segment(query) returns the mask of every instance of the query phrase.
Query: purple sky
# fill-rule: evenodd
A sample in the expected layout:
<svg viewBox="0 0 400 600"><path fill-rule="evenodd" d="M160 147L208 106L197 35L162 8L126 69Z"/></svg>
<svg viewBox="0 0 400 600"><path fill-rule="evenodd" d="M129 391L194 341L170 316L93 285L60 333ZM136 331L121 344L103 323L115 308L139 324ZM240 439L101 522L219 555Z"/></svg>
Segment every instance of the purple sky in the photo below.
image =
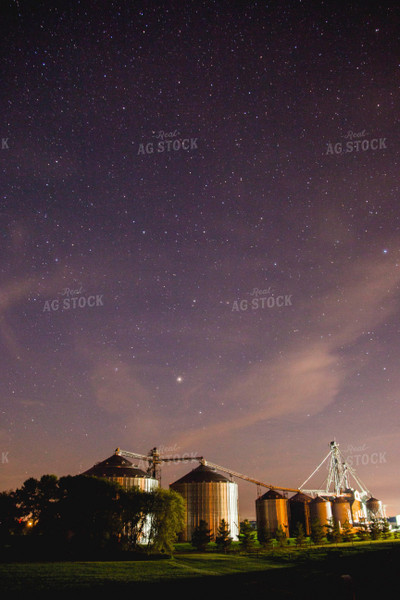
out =
<svg viewBox="0 0 400 600"><path fill-rule="evenodd" d="M14 489L30 476L76 474L111 455L116 447L145 454L154 446L163 446L170 455L195 454L271 484L297 488L329 451L329 442L335 438L370 491L386 505L388 515L400 513L398 472L400 363L399 322L400 239L399 232L399 13L383 3L372 9L359 2L346 7L309 2L51 2L18 1L3 9L2 27L0 263L0 489ZM255 485L240 482L240 517L254 518ZM197 464L164 467L163 485L169 484Z"/></svg>

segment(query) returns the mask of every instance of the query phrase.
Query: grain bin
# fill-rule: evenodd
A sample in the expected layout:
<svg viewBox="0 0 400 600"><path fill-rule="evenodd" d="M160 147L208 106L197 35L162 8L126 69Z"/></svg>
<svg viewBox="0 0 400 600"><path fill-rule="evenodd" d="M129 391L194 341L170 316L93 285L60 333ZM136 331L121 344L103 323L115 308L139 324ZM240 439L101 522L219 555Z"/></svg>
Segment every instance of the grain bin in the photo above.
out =
<svg viewBox="0 0 400 600"><path fill-rule="evenodd" d="M303 493L299 492L290 498L289 503L289 516L290 534L294 537L298 524L301 524L306 535L310 535L311 531L310 522L310 504L313 498Z"/></svg>
<svg viewBox="0 0 400 600"><path fill-rule="evenodd" d="M364 506L362 502L359 498L355 497L353 501L351 503L351 511L353 524L358 524L364 521L366 516Z"/></svg>
<svg viewBox="0 0 400 600"><path fill-rule="evenodd" d="M289 536L288 506L288 500L274 490L270 490L256 500L256 508L257 530L259 538L260 539L266 535L271 537L275 537L277 529L281 526L287 537Z"/></svg>
<svg viewBox="0 0 400 600"><path fill-rule="evenodd" d="M318 496L310 502L310 515L311 523L316 520L323 526L331 524L332 514L332 506L330 501L320 496Z"/></svg>
<svg viewBox="0 0 400 600"><path fill-rule="evenodd" d="M118 483L125 489L136 487L143 491L152 491L158 487L158 481L139 468L133 465L130 461L116 453L103 461L97 463L82 474L106 478Z"/></svg>
<svg viewBox="0 0 400 600"><path fill-rule="evenodd" d="M125 489L136 488L145 492L150 492L158 488L158 481L139 468L135 466L128 460L116 453L103 461L97 463L82 474L86 475L105 478L118 483ZM149 542L151 533L151 526L152 516L150 514L146 515L140 539L141 543L145 544Z"/></svg>
<svg viewBox="0 0 400 600"><path fill-rule="evenodd" d="M368 517L369 520L371 520L383 518L383 513L382 502L379 500L373 497L372 497L367 500L366 505Z"/></svg>
<svg viewBox="0 0 400 600"><path fill-rule="evenodd" d="M346 520L351 526L352 524L351 510L349 498L344 496L338 496L334 498L332 506L332 513L334 521L338 523L339 527L342 527Z"/></svg>
<svg viewBox="0 0 400 600"><path fill-rule="evenodd" d="M234 540L238 540L239 528L238 503L238 487L236 483L231 481L211 467L202 464L188 473L178 480L170 485L171 489L181 494L186 502L185 527L180 537L181 541L191 541L192 533L202 519L207 523L213 537L216 535L222 519L228 524L231 536Z"/></svg>

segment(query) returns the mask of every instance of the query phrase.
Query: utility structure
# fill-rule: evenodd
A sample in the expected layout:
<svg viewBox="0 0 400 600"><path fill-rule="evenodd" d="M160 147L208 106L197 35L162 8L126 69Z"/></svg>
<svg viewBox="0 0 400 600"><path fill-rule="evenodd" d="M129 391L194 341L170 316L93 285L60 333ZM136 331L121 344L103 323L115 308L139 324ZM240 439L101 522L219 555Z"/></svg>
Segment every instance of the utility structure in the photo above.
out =
<svg viewBox="0 0 400 600"><path fill-rule="evenodd" d="M339 445L334 440L330 444L330 450L328 454L313 472L300 487L301 491L312 496L339 496L347 490L351 490L351 477L356 484L361 497L364 499L372 495L356 474L354 470L346 461L339 449ZM305 486L309 481L323 466L329 460L328 474L323 484L323 488L317 489L306 489Z"/></svg>
<svg viewBox="0 0 400 600"><path fill-rule="evenodd" d="M234 477L257 485L256 516L258 535L274 536L278 527L283 529L288 536L289 530L293 533L299 523L303 524L304 530L309 533L311 519L317 519L324 525L331 525L332 519L342 527L346 521L357 527L369 522L385 518L385 512L381 502L372 496L370 492L343 456L336 441L332 441L327 455L313 472L298 489L264 482L229 468L210 462L202 456L163 456L157 447L153 447L146 455L117 448L113 456L92 468L100 476L123 477L123 483L128 486L136 485L137 478L143 486L161 486L161 465L198 461L199 466L171 484L170 488L180 493L186 501L185 529L183 533L184 541L190 541L192 533L201 520L206 520L214 536L223 518L228 525L235 540L239 534L238 488ZM317 488L307 489L310 480L324 469L324 482ZM127 468L128 459L136 459L145 463L145 467L141 466L142 471L130 462ZM262 494L262 488L268 488L267 493ZM288 492L296 494L288 499Z"/></svg>
<svg viewBox="0 0 400 600"><path fill-rule="evenodd" d="M314 502L310 505L313 510L327 512L330 505L333 520L341 526L347 521L356 527L368 522L385 519L385 511L380 500L373 498L371 493L355 472L352 466L348 464L340 451L337 442L333 440L330 444L330 450L328 454L313 472L300 487L302 492L314 498ZM325 463L328 463L328 474L320 489L305 489L306 485L315 474L320 471Z"/></svg>

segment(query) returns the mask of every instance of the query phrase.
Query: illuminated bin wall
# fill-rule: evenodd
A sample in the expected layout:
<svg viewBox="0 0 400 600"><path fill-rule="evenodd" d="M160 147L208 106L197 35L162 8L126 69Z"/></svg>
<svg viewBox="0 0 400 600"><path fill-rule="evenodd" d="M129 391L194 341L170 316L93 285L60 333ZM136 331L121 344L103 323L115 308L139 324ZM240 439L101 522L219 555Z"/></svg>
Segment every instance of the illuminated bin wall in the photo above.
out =
<svg viewBox="0 0 400 600"><path fill-rule="evenodd" d="M310 502L310 513L311 523L316 520L323 526L331 524L332 514L332 506L330 501L324 498L318 496Z"/></svg>
<svg viewBox="0 0 400 600"><path fill-rule="evenodd" d="M332 514L334 520L341 528L347 520L350 525L353 523L352 518L350 502L348 497L340 496L334 498L332 506Z"/></svg>
<svg viewBox="0 0 400 600"><path fill-rule="evenodd" d="M201 465L170 485L171 489L181 494L185 500L186 504L185 527L180 537L181 541L191 541L192 533L202 519L206 522L214 539L223 518L227 522L231 536L234 540L238 540L239 528L238 503L238 487L236 483L231 481L210 467Z"/></svg>
<svg viewBox="0 0 400 600"><path fill-rule="evenodd" d="M351 509L353 524L359 524L367 520L367 511L365 503L362 500L358 491L355 490L353 493L353 498L351 502Z"/></svg>
<svg viewBox="0 0 400 600"><path fill-rule="evenodd" d="M277 530L281 525L288 538L289 534L288 505L287 499L274 490L270 490L256 500L256 508L257 530L259 535L266 534L274 538Z"/></svg>

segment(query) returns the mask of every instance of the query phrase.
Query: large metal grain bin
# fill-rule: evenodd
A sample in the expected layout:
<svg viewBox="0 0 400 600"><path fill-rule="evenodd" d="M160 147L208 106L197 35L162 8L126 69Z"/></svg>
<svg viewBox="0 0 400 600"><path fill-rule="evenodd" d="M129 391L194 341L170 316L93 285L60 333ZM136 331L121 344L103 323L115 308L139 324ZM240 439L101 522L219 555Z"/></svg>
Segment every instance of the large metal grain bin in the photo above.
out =
<svg viewBox="0 0 400 600"><path fill-rule="evenodd" d="M143 491L152 491L158 487L158 481L137 467L133 465L130 461L116 453L103 461L97 463L82 474L86 475L90 475L98 477L103 477L119 483L125 489L136 487Z"/></svg>
<svg viewBox="0 0 400 600"><path fill-rule="evenodd" d="M353 524L358 524L364 521L366 517L365 510L365 508L362 502L359 498L354 498L354 499L351 503L351 508L352 518Z"/></svg>
<svg viewBox="0 0 400 600"><path fill-rule="evenodd" d="M289 514L290 534L294 537L298 524L301 524L306 535L310 535L311 531L310 514L310 504L313 498L303 493L299 492L290 498L289 503Z"/></svg>
<svg viewBox="0 0 400 600"><path fill-rule="evenodd" d="M351 510L349 498L344 496L339 496L334 498L332 506L332 513L334 521L338 523L339 527L342 527L346 520L351 526L352 522Z"/></svg>
<svg viewBox="0 0 400 600"><path fill-rule="evenodd" d="M288 506L288 500L274 490L270 490L256 500L256 508L257 530L259 538L260 539L266 535L271 537L275 537L277 529L281 526L287 537L289 536Z"/></svg>
<svg viewBox="0 0 400 600"><path fill-rule="evenodd" d="M181 494L186 502L186 513L184 530L180 536L180 541L191 541L192 533L202 520L206 522L214 539L223 518L228 525L231 536L234 540L238 540L239 528L238 503L238 487L236 483L231 481L211 467L205 465L201 465L170 485L171 489Z"/></svg>
<svg viewBox="0 0 400 600"><path fill-rule="evenodd" d="M106 478L120 484L124 489L137 488L145 492L150 492L158 488L158 481L139 468L135 466L128 460L116 453L103 461L97 463L82 474L87 475ZM151 529L151 515L146 515L145 522L140 539L141 543L146 543L149 541Z"/></svg>
<svg viewBox="0 0 400 600"><path fill-rule="evenodd" d="M318 496L310 502L310 512L311 524L314 520L318 520L322 526L328 525L331 523L332 515L332 506L330 501L319 496Z"/></svg>
<svg viewBox="0 0 400 600"><path fill-rule="evenodd" d="M373 497L370 498L370 499L366 501L366 506L369 520L383 518L383 514L382 503L381 501Z"/></svg>

